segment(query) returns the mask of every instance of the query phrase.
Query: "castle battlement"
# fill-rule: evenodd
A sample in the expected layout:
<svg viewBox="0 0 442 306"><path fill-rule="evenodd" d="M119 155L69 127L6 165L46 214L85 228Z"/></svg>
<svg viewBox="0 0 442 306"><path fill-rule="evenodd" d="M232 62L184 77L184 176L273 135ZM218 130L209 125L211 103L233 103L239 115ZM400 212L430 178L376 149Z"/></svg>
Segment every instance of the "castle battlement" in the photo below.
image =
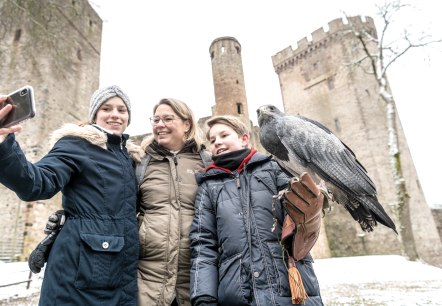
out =
<svg viewBox="0 0 442 306"><path fill-rule="evenodd" d="M376 33L374 21L371 17L365 16L356 16L352 17L335 19L328 23L326 27L322 27L311 33L311 37L305 37L297 41L297 45L296 48L288 47L279 52L272 57L272 61L276 72L278 73L283 70L288 66L293 66L300 59L304 57L308 54L322 47L336 37L354 28L363 28L372 33Z"/></svg>

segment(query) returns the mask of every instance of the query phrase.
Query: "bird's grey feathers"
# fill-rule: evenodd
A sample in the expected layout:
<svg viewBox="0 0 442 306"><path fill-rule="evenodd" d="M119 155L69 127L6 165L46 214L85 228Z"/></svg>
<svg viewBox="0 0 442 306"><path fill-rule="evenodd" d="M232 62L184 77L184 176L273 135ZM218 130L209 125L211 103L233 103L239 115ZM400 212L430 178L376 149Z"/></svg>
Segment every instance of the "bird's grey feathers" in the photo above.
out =
<svg viewBox="0 0 442 306"><path fill-rule="evenodd" d="M258 121L260 128L260 141L264 148L271 154L284 170L294 176L299 176L304 172L309 172L319 185L323 180L334 201L344 206L358 223L364 231L372 231L378 222L396 231L394 223L377 200L376 187L368 175L366 170L356 158L352 150L341 141L328 129L318 122L299 116L286 115L273 105L263 105L258 110Z"/></svg>

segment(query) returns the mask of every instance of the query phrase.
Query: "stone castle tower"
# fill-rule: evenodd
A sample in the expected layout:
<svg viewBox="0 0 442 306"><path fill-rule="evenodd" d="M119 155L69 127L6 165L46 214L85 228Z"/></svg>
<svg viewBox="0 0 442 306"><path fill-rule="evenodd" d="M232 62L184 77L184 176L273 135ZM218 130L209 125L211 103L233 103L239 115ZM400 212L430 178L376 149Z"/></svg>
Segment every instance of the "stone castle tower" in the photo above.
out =
<svg viewBox="0 0 442 306"><path fill-rule="evenodd" d="M211 44L209 50L211 59L213 80L215 96L215 105L212 111L213 115L229 114L233 114L242 119L246 126L251 127L248 110L241 53L241 46L237 39L230 37L221 37L214 40Z"/></svg>
<svg viewBox="0 0 442 306"><path fill-rule="evenodd" d="M248 108L243 69L241 53L241 46L237 39L233 37L226 36L215 39L211 44L209 50L211 60L215 99L215 106L212 107L212 115L223 115L228 114L238 116L252 132L250 138L253 147L259 150L263 150L258 137L258 129L253 125L248 112ZM208 118L203 118L198 122L203 132L205 128L204 123Z"/></svg>
<svg viewBox="0 0 442 306"><path fill-rule="evenodd" d="M389 205L395 202L394 182L389 157L385 102L380 99L378 86L373 76L366 73L370 68L363 61L359 67L352 63L364 55L351 29L351 25L357 28L363 27L376 37L375 25L371 18L351 17L346 24L339 18L328 23L328 32L321 28L313 32L311 42L306 38L299 40L296 49L288 47L272 56L273 66L279 78L285 113L298 114L317 120L329 128L344 142L350 147L367 170L377 187L379 200L391 217L395 219ZM340 205L335 205L334 211L323 219L325 227L326 238L332 256L345 256L375 254L401 254L401 245L397 236L391 230L379 225L374 232L368 234L361 231L358 225ZM397 125L403 169L410 198L412 226L418 253L421 259L429 263L442 266L440 255L442 251L441 241L431 211L424 198L399 118L397 116ZM378 48L374 43L370 48Z"/></svg>
<svg viewBox="0 0 442 306"><path fill-rule="evenodd" d="M0 70L2 74L0 92L6 94L27 84L33 86L36 103L36 116L23 124L23 131L16 136L28 159L34 162L39 160L49 149L48 137L51 132L67 122L74 123L87 119L89 99L93 92L98 88L102 22L87 0L75 0L67 2L55 0L30 0L26 1L0 1L0 18L2 26L0 28ZM36 245L43 237L43 229L49 214L62 207L60 194L49 200L33 202L23 202L11 191L0 185L0 226L3 231L0 247L0 260L25 260Z"/></svg>

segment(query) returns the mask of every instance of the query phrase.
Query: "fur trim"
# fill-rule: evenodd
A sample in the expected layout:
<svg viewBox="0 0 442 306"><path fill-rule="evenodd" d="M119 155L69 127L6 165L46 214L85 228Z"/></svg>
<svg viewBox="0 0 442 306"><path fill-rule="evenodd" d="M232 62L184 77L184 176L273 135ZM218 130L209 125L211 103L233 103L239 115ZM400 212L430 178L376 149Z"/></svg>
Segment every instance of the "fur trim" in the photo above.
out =
<svg viewBox="0 0 442 306"><path fill-rule="evenodd" d="M129 139L126 143L126 147L130 156L135 162L139 163L141 162L141 158L143 158L145 154L145 152L140 146L136 144L131 140Z"/></svg>
<svg viewBox="0 0 442 306"><path fill-rule="evenodd" d="M152 143L154 139L153 135L151 135L146 137L141 141L141 142L140 146L142 151L145 152L148 146Z"/></svg>
<svg viewBox="0 0 442 306"><path fill-rule="evenodd" d="M55 131L50 135L49 140L50 148L52 148L57 141L66 136L72 136L82 138L93 144L98 146L104 149L107 149L107 137L105 133L101 131L90 125L81 126L74 124L65 124L59 129Z"/></svg>

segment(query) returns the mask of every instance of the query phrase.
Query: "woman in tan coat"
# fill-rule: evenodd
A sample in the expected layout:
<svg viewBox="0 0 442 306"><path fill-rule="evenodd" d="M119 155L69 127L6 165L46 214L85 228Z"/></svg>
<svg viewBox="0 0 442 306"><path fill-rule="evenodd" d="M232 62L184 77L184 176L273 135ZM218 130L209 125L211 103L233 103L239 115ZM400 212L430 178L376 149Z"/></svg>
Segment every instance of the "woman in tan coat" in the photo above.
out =
<svg viewBox="0 0 442 306"><path fill-rule="evenodd" d="M154 108L151 120L153 136L142 142L141 147L148 161L140 183L140 197L138 223L139 227L140 253L138 273L138 305L190 305L189 293L190 273L190 254L189 233L194 213L194 204L197 188L195 173L202 171L205 167L203 159L208 160L208 154L203 148L197 132L198 128L192 112L186 104L178 100L172 99L162 99Z"/></svg>

